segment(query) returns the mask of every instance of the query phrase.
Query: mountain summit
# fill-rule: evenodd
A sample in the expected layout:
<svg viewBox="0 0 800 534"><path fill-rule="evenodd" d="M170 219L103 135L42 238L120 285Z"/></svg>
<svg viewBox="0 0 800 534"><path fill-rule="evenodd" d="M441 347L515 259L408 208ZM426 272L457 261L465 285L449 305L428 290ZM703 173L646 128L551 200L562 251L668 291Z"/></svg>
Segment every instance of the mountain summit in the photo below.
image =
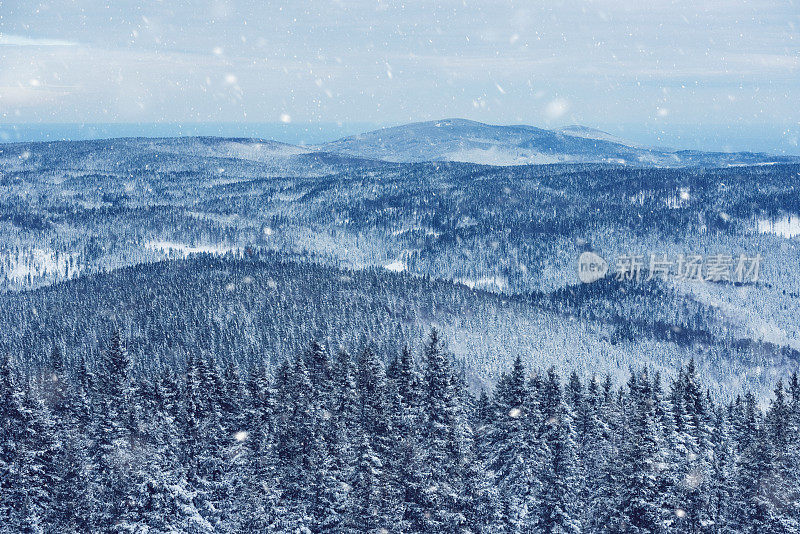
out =
<svg viewBox="0 0 800 534"><path fill-rule="evenodd" d="M743 152L739 153L723 153L647 148L625 141L603 131L577 125L551 130L523 125L498 126L462 119L444 119L385 128L360 134L317 146L322 151L394 162L452 161L494 165L519 165L565 163L603 163L653 167L717 166L767 163L794 160L790 158Z"/></svg>

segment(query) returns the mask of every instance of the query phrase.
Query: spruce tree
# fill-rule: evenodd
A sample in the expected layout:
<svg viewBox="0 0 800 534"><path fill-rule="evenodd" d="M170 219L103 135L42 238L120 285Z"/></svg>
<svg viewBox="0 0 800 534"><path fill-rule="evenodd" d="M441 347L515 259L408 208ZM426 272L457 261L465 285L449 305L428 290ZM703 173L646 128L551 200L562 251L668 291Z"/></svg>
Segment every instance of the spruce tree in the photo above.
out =
<svg viewBox="0 0 800 534"><path fill-rule="evenodd" d="M25 423L21 407L22 391L18 389L10 356L4 353L0 358L0 530L3 534L15 532L17 528L21 528L21 519L18 509L20 503L18 493L21 487L21 474L19 457L23 445L21 441L23 436Z"/></svg>
<svg viewBox="0 0 800 534"><path fill-rule="evenodd" d="M488 457L488 467L496 474L502 515L505 529L511 532L519 531L531 527L535 522L536 499L540 492L537 472L542 450L538 432L541 416L526 379L524 365L518 356L513 366L511 372L502 376L496 388L494 413L495 418L489 429L486 441L491 451Z"/></svg>
<svg viewBox="0 0 800 534"><path fill-rule="evenodd" d="M464 521L455 496L460 481L457 479L463 444L459 442L457 409L449 358L436 329L432 329L424 348L423 354L424 370L422 390L423 401L421 409L421 439L424 462L424 474L426 486L424 494L424 509L425 527L427 531L457 530Z"/></svg>
<svg viewBox="0 0 800 534"><path fill-rule="evenodd" d="M547 374L541 400L541 409L544 419L541 431L543 452L538 471L539 485L539 492L536 505L535 531L546 533L580 533L580 523L577 517L577 506L575 488L579 485L576 477L574 432L572 426L572 416L567 406L563 403L558 376L552 367ZM570 386L573 393L578 389L574 381Z"/></svg>
<svg viewBox="0 0 800 534"><path fill-rule="evenodd" d="M621 467L619 485L617 492L619 500L616 507L620 514L617 518L619 528L638 533L657 532L662 524L664 509L657 490L655 473L662 460L657 428L655 426L655 411L652 401L650 380L647 371L632 375L625 394L620 457Z"/></svg>

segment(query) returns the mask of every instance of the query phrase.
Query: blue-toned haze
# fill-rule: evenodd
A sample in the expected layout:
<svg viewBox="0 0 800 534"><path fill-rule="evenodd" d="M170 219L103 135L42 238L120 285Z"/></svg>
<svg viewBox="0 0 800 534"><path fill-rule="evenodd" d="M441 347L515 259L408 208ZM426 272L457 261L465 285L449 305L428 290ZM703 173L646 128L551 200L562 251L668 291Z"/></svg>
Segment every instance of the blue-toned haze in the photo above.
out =
<svg viewBox="0 0 800 534"><path fill-rule="evenodd" d="M214 133L214 128L178 128L175 124L243 124L243 135L261 135L293 142L319 142L363 129L347 125L388 125L458 116L494 124L529 124L550 128L576 123L598 128L643 143L692 148L800 153L800 6L790 0L716 1L474 2L470 1L406 2L342 1L338 2L136 1L95 2L4 0L0 6L0 122L7 141L15 136L12 124L42 123L40 132L17 128L17 138L33 138L57 124L104 123L142 123L142 134ZM283 124L301 125L323 123L328 126L303 135L304 127L276 128ZM61 137L81 137L77 129L67 128Z"/></svg>

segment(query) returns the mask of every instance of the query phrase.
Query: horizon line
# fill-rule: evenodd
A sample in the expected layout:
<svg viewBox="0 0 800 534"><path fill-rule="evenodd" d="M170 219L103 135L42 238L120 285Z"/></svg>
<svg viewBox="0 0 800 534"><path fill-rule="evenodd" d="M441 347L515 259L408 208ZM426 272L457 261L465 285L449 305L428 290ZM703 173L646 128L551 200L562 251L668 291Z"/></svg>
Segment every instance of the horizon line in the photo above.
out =
<svg viewBox="0 0 800 534"><path fill-rule="evenodd" d="M521 122L502 124L458 117L405 122L335 121L304 122L300 121L266 121L104 122L25 122L0 124L0 144L135 138L159 138L206 137L260 139L301 146L319 145L356 135L398 127L442 121L457 120L498 127L531 127L552 131L573 127L587 128L619 138L623 143L644 148L728 153L735 152L748 152L787 156L800 156L800 148L796 139L786 138L792 132L783 125L771 123L755 123L746 125L726 124L673 124L671 128L654 127L645 122L595 126L578 123L542 126ZM758 135L758 130L765 128L772 131L763 135ZM149 131L122 131L142 128Z"/></svg>

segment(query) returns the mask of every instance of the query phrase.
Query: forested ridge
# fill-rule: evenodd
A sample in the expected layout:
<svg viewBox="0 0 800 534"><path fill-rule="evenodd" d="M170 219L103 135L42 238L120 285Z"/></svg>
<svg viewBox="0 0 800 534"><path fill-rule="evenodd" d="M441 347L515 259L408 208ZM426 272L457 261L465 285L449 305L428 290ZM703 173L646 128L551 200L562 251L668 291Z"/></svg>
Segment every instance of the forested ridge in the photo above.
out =
<svg viewBox="0 0 800 534"><path fill-rule="evenodd" d="M80 354L65 356L57 342L39 366L22 367L7 353L0 361L0 532L125 532L158 533L187 532L640 532L797 532L800 515L800 383L796 374L776 382L773 399L764 407L749 393L728 404L717 402L704 388L692 361L667 382L646 368L632 369L627 384L616 389L609 377L559 376L554 369L526 369L519 359L491 391L473 395L466 386L462 366L450 353L435 329L418 350L398 349L396 357L378 353L365 337L357 353L331 353L318 343L273 365L266 358L248 367L217 360L200 345L178 365L158 368L136 365L118 331L112 334L91 367Z"/></svg>
<svg viewBox="0 0 800 534"><path fill-rule="evenodd" d="M85 276L36 290L0 293L0 351L16 355L21 365L36 368L44 363L54 342L62 348L70 368L76 355L84 358L91 369L104 342L114 328L122 330L135 370L180 366L187 355L202 347L224 365L231 362L248 369L266 358L273 364L304 349L311 338L331 348L355 351L362 336L386 359L399 350L398 339L421 339L433 325L449 339L451 351L463 362L470 387L491 387L519 355L527 366L554 367L560 374L612 374L616 385L626 380L629 367L643 365L671 377L675 367L693 357L709 388L726 395L726 402L749 387L759 399L771 394L777 376L787 376L797 369L797 351L749 340L721 309L688 299L662 283L601 281L548 294L498 295L446 281L377 269L352 270L338 269L310 262L289 261L278 254L254 255L242 258L201 254L185 259L143 264Z"/></svg>
<svg viewBox="0 0 800 534"><path fill-rule="evenodd" d="M720 165L662 168L593 163L504 166L435 161L397 163L315 152L256 139L195 138L141 139L5 144L0 147L0 352L10 352L23 365L38 366L54 342L61 342L67 359L83 354L90 368L113 322L121 329L136 367L168 365L202 346L222 360L249 367L264 354L277 360L300 351L312 337L330 348L352 350L360 334L366 336L380 354L391 355L400 339L419 339L434 325L449 338L452 351L466 363L469 384L490 387L519 354L526 365L555 366L558 373L611 374L615 385L625 381L629 366L644 365L671 379L676 366L692 357L719 402L727 402L748 388L760 399L770 394L778 377L798 371L800 295L800 249L793 234L800 225L800 191L796 186L800 165L791 159L771 165L726 166L730 155L710 155ZM577 260L585 250L605 258L613 274L620 256L761 255L765 261L759 282L748 285L679 281L633 284L605 280L583 287L577 277ZM419 143L415 134L394 147L404 150ZM676 153L686 163L694 155Z"/></svg>

